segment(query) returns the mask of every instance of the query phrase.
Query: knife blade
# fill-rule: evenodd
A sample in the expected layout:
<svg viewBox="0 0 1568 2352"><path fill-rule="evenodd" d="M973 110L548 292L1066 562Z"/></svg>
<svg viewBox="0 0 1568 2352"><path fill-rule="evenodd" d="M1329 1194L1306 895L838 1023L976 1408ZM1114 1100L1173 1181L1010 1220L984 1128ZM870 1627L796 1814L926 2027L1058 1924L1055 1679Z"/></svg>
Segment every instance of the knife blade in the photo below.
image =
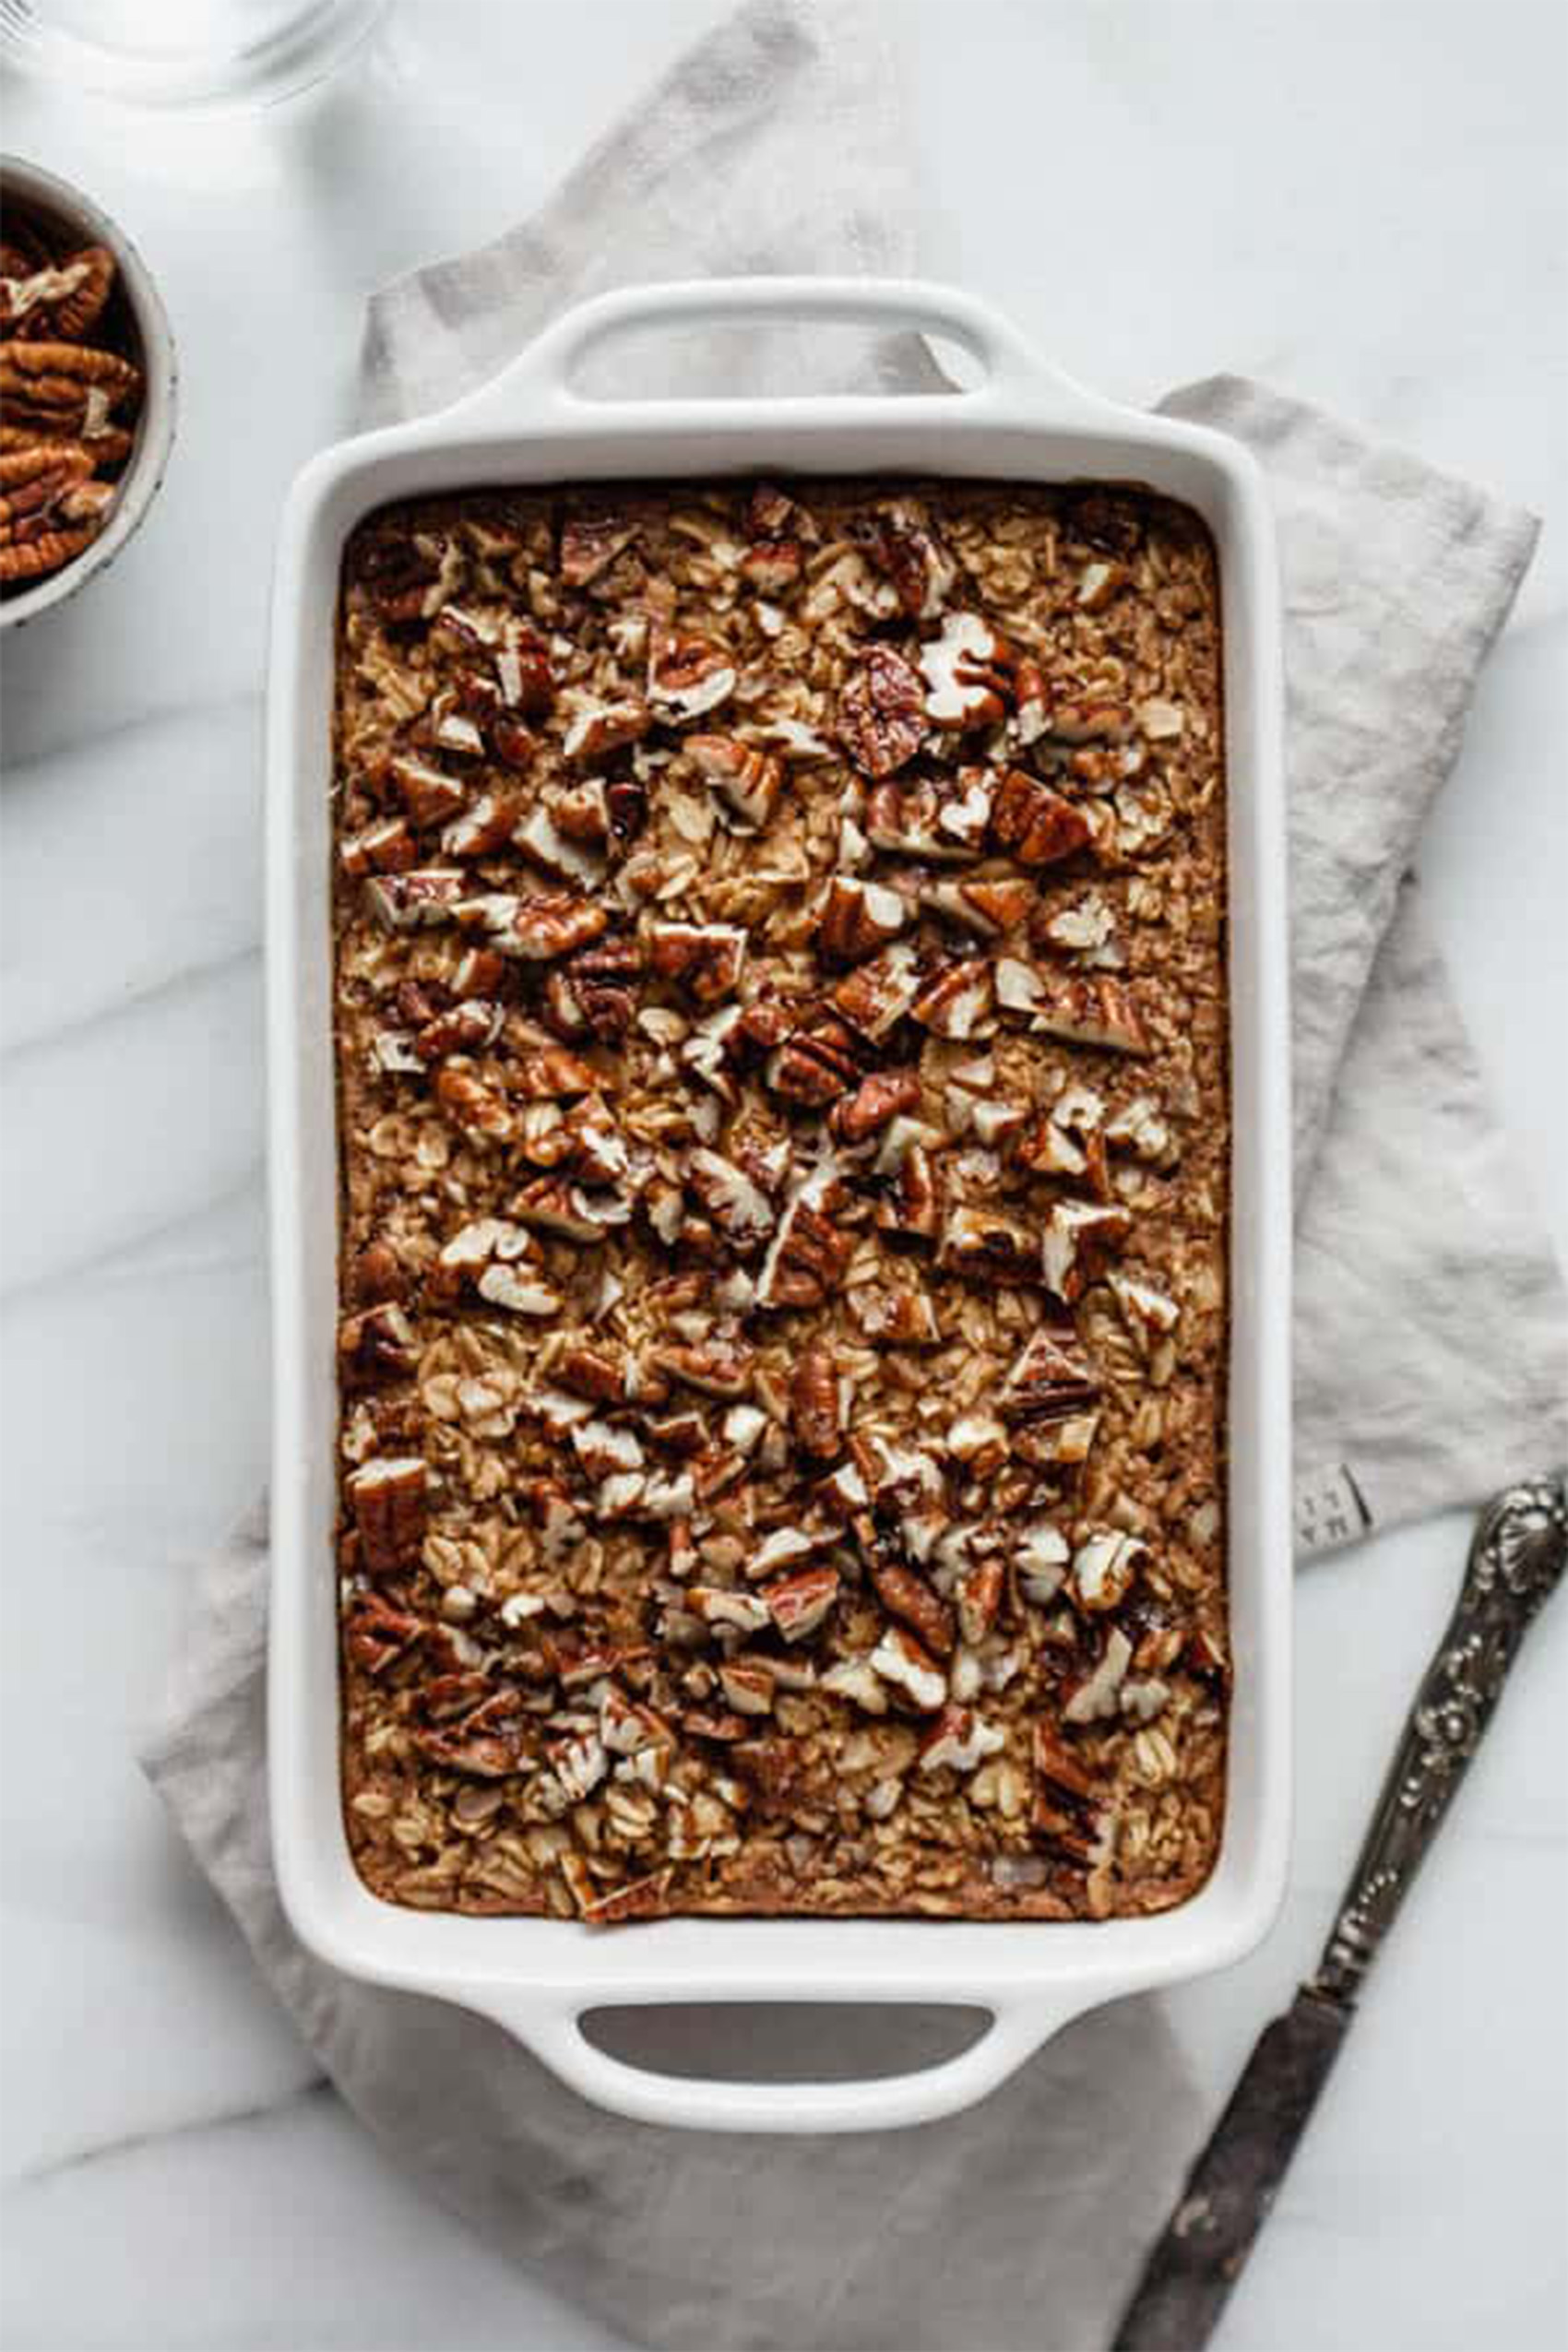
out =
<svg viewBox="0 0 1568 2352"><path fill-rule="evenodd" d="M1528 1625L1562 1576L1568 1553L1568 1489L1561 1476L1504 1489L1479 1515L1455 1610L1418 1691L1319 1967L1289 2011L1265 2026L1142 2273L1115 2334L1111 2352L1202 2352L1252 2250L1356 2014L1356 1997L1488 1726Z"/></svg>

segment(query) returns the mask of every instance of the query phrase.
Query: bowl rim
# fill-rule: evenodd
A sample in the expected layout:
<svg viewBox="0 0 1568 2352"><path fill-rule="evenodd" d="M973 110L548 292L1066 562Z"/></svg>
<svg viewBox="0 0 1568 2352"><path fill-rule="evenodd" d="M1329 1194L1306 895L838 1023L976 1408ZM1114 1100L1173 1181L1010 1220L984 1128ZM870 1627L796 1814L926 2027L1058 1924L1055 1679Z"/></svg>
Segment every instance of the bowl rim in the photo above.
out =
<svg viewBox="0 0 1568 2352"><path fill-rule="evenodd" d="M80 554L26 589L0 600L0 632L22 626L65 603L110 567L138 529L161 485L175 437L178 376L177 354L167 312L156 283L137 245L113 216L72 183L25 157L0 151L0 189L8 199L31 204L80 228L88 241L105 244L113 255L140 347L145 389L135 445L119 484L120 494L105 528Z"/></svg>

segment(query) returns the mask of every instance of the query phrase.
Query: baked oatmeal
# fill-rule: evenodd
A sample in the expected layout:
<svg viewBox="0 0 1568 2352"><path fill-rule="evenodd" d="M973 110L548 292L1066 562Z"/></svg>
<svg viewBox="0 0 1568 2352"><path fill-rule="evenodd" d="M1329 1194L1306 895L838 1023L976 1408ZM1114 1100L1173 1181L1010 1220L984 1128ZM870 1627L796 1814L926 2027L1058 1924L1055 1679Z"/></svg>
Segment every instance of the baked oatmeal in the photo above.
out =
<svg viewBox="0 0 1568 2352"><path fill-rule="evenodd" d="M425 1908L621 1919L694 1911L1097 1918L1167 1909L1203 1883L1221 1835L1228 1680L1223 1476L1229 1123L1219 596L1212 542L1191 510L1133 488L815 480L465 493L379 510L353 533L343 569L336 731L336 970L342 1214L340 1572L345 1812L357 1868L378 1896Z"/></svg>

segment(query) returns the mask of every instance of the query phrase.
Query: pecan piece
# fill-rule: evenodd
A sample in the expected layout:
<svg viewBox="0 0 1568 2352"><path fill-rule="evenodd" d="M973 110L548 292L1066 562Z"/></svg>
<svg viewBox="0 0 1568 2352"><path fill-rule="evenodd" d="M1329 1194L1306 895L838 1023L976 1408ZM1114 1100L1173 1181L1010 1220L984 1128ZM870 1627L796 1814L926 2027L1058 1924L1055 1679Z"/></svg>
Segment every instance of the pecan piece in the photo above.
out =
<svg viewBox="0 0 1568 2352"><path fill-rule="evenodd" d="M417 1366L418 1355L413 1328L401 1306L392 1301L374 1305L340 1322L338 1337L338 1357L340 1374L347 1387L361 1387L410 1376Z"/></svg>
<svg viewBox="0 0 1568 2352"><path fill-rule="evenodd" d="M836 731L855 765L866 776L878 779L891 775L915 755L924 737L923 698L920 678L908 661L889 647L873 647L861 669L850 679L839 700Z"/></svg>
<svg viewBox="0 0 1568 2352"><path fill-rule="evenodd" d="M738 674L725 653L702 636L666 630L654 633L650 642L647 682L648 698L658 716L667 724L683 724L715 709L733 694Z"/></svg>
<svg viewBox="0 0 1568 2352"><path fill-rule="evenodd" d="M584 588L598 579L636 536L636 525L613 516L596 517L580 516L568 517L562 525L559 555L559 576L563 585L571 588Z"/></svg>
<svg viewBox="0 0 1568 2352"><path fill-rule="evenodd" d="M359 1595L345 1620L345 1648L350 1657L373 1676L378 1675L425 1632L422 1620L394 1608L375 1594Z"/></svg>
<svg viewBox="0 0 1568 2352"><path fill-rule="evenodd" d="M1082 809L1026 771L1012 766L1004 771L992 795L991 835L995 845L1026 866L1039 867L1063 861L1088 846L1093 837L1091 826Z"/></svg>
<svg viewBox="0 0 1568 2352"><path fill-rule="evenodd" d="M444 828L440 837L443 853L457 860L477 859L493 855L512 839L521 804L516 796L504 793L485 793L474 802L471 807Z"/></svg>
<svg viewBox="0 0 1568 2352"><path fill-rule="evenodd" d="M653 1369L679 1384L707 1395L731 1400L743 1396L750 1388L754 1359L752 1350L739 1340L715 1336L697 1343L661 1346L650 1350L648 1360Z"/></svg>
<svg viewBox="0 0 1568 2352"><path fill-rule="evenodd" d="M869 1656L868 1665L885 1682L901 1691L918 1712L933 1713L944 1705L947 1697L947 1676L936 1661L903 1625L891 1624Z"/></svg>
<svg viewBox="0 0 1568 2352"><path fill-rule="evenodd" d="M552 971L547 983L547 1004L554 1024L575 1037L586 1031L604 1042L614 1044L625 1037L636 1006L636 984L641 970L640 958L633 942L613 939L572 956L569 961Z"/></svg>
<svg viewBox="0 0 1568 2352"><path fill-rule="evenodd" d="M1005 1376L996 1405L1004 1419L1013 1423L1049 1422L1081 1413L1098 1403L1101 1391L1097 1373L1071 1323L1039 1326L1029 1338Z"/></svg>
<svg viewBox="0 0 1568 2352"><path fill-rule="evenodd" d="M896 1115L915 1110L921 1101L921 1082L913 1071L893 1071L874 1074L863 1079L854 1093L837 1101L829 1116L829 1131L845 1145L860 1144L885 1127Z"/></svg>
<svg viewBox="0 0 1568 2352"><path fill-rule="evenodd" d="M849 975L832 992L832 1004L844 1019L873 1042L880 1042L909 1012L921 988L921 971L914 946L899 940Z"/></svg>
<svg viewBox="0 0 1568 2352"><path fill-rule="evenodd" d="M1125 984L1103 975L1045 973L1016 958L1002 958L996 968L997 1000L1004 1010L1025 1016L1034 1031L1131 1055L1144 1055L1150 1050L1147 1031L1132 992Z"/></svg>
<svg viewBox="0 0 1568 2352"><path fill-rule="evenodd" d="M993 1006L993 983L991 965L984 958L970 958L951 964L926 983L909 1007L910 1017L934 1035L952 1040L964 1040L973 1036Z"/></svg>
<svg viewBox="0 0 1568 2352"><path fill-rule="evenodd" d="M681 981L699 1003L712 1004L733 992L740 981L747 949L747 932L738 925L674 923L653 923L648 932L648 968L659 978Z"/></svg>
<svg viewBox="0 0 1568 2352"><path fill-rule="evenodd" d="M1106 1256L1126 1241L1133 1223L1126 1209L1069 1199L1054 1201L1045 1220L1041 1246L1042 1279L1056 1296L1070 1302L1080 1297Z"/></svg>
<svg viewBox="0 0 1568 2352"><path fill-rule="evenodd" d="M847 1086L854 1085L860 1074L854 1041L846 1027L828 1014L819 1013L793 1032L769 1055L765 1075L769 1089L786 1099L812 1108L822 1108L837 1100Z"/></svg>
<svg viewBox="0 0 1568 2352"><path fill-rule="evenodd" d="M786 1642L792 1643L804 1639L821 1626L837 1598L841 1582L837 1572L829 1566L810 1567L763 1587L758 1597L765 1605L774 1626Z"/></svg>
<svg viewBox="0 0 1568 2352"><path fill-rule="evenodd" d="M400 817L385 818L341 840L339 861L343 873L351 879L361 879L374 873L406 872L416 863L419 852L405 819Z"/></svg>
<svg viewBox="0 0 1568 2352"><path fill-rule="evenodd" d="M756 541L747 548L740 566L742 580L766 598L781 596L799 581L803 568L803 551L799 540L786 539Z"/></svg>
<svg viewBox="0 0 1568 2352"><path fill-rule="evenodd" d="M638 697L628 697L615 704L585 701L571 719L563 743L563 755L573 762L588 763L617 748L640 740L648 731L653 719L646 704Z"/></svg>
<svg viewBox="0 0 1568 2352"><path fill-rule="evenodd" d="M840 1450L842 1444L837 1372L832 1350L820 1342L804 1349L792 1375L790 1396L791 1423L798 1443L806 1455L823 1460L832 1459Z"/></svg>
<svg viewBox="0 0 1568 2352"><path fill-rule="evenodd" d="M868 1566L872 1585L889 1615L908 1625L929 1651L938 1657L951 1656L956 1642L956 1630L952 1610L923 1578L901 1563L879 1552L873 1555Z"/></svg>
<svg viewBox="0 0 1568 2352"><path fill-rule="evenodd" d="M726 735L699 734L687 737L684 747L701 777L724 803L731 817L754 829L765 826L772 816L783 787L783 767L778 756Z"/></svg>
<svg viewBox="0 0 1568 2352"><path fill-rule="evenodd" d="M957 577L957 565L932 531L926 512L913 501L898 501L861 522L853 535L892 583L903 612L913 620L935 620Z"/></svg>
<svg viewBox="0 0 1568 2352"><path fill-rule="evenodd" d="M389 931L407 932L452 921L470 885L460 870L422 869L367 879L364 896L377 920Z"/></svg>
<svg viewBox="0 0 1568 2352"><path fill-rule="evenodd" d="M1031 1821L1035 1835L1079 1864L1087 1864L1098 1846L1098 1812L1103 1793L1100 1784L1060 1741L1049 1723L1036 1719L1032 1752L1037 1786Z"/></svg>
<svg viewBox="0 0 1568 2352"><path fill-rule="evenodd" d="M851 962L882 947L903 928L907 916L906 905L897 892L883 885L864 882L839 875L830 882L817 923L817 942L820 954L842 962Z"/></svg>
<svg viewBox="0 0 1568 2352"><path fill-rule="evenodd" d="M992 806L992 771L970 766L954 780L922 779L879 783L868 797L865 820L867 836L875 848L921 859L954 862L978 857L984 847Z"/></svg>
<svg viewBox="0 0 1568 2352"><path fill-rule="evenodd" d="M942 727L962 731L994 723L1004 718L1017 659L1004 638L977 613L964 612L946 614L939 636L921 647L919 666L925 683L922 707L927 718Z"/></svg>
<svg viewBox="0 0 1568 2352"><path fill-rule="evenodd" d="M967 1706L948 1705L921 1741L917 1767L921 1773L945 1768L967 1774L973 1772L986 1757L999 1752L1005 1744L1004 1733Z"/></svg>
<svg viewBox="0 0 1568 2352"><path fill-rule="evenodd" d="M715 1225L738 1249L742 1251L760 1244L773 1230L777 1218L773 1204L744 1170L714 1150L700 1146L691 1151L684 1179Z"/></svg>
<svg viewBox="0 0 1568 2352"><path fill-rule="evenodd" d="M422 1456L378 1457L356 1469L346 1481L346 1491L352 1509L366 1568L375 1576L411 1563L418 1556L425 1527L427 1465Z"/></svg>
<svg viewBox="0 0 1568 2352"><path fill-rule="evenodd" d="M942 1334L931 1299L922 1289L886 1290L876 1286L860 1285L849 1295L849 1304L861 1333L873 1346L904 1348L940 1345Z"/></svg>
<svg viewBox="0 0 1568 2352"><path fill-rule="evenodd" d="M138 367L117 353L71 343L11 339L0 343L0 403L10 424L30 424L52 435L89 440L122 408L139 397L142 380Z"/></svg>
<svg viewBox="0 0 1568 2352"><path fill-rule="evenodd" d="M924 1246L935 1241L942 1229L944 1194L936 1165L923 1145L916 1141L903 1152L893 1173L889 1197L878 1205L877 1222L893 1241Z"/></svg>
<svg viewBox="0 0 1568 2352"><path fill-rule="evenodd" d="M1040 1280L1039 1241L1034 1231L1011 1218L966 1203L952 1210L943 1231L938 1262L944 1267L1013 1283Z"/></svg>
<svg viewBox="0 0 1568 2352"><path fill-rule="evenodd" d="M523 1053L506 1075L510 1091L529 1100L553 1100L594 1093L601 1084L600 1074L564 1046L552 1046Z"/></svg>
<svg viewBox="0 0 1568 2352"><path fill-rule="evenodd" d="M504 953L530 961L556 960L588 944L605 931L609 922L606 909L596 902L566 893L553 893L513 900L503 928L493 934L496 946Z"/></svg>
<svg viewBox="0 0 1568 2352"><path fill-rule="evenodd" d="M832 1220L832 1211L841 1203L842 1188L830 1166L813 1175L787 1207L763 1265L757 1282L755 1305L770 1310L818 1306L837 1288L846 1271L852 1245L851 1236L838 1231Z"/></svg>
<svg viewBox="0 0 1568 2352"><path fill-rule="evenodd" d="M498 1004L470 998L435 1016L419 1028L414 1039L414 1051L426 1063L451 1054L470 1054L483 1051L495 1042L503 1024L503 1008Z"/></svg>

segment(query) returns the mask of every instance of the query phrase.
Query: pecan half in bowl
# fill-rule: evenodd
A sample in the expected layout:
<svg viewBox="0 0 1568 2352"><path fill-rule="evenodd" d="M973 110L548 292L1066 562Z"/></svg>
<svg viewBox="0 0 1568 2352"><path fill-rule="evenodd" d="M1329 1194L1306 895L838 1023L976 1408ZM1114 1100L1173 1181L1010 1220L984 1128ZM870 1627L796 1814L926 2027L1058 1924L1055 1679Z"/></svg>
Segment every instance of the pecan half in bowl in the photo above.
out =
<svg viewBox="0 0 1568 2352"><path fill-rule="evenodd" d="M18 626L65 600L108 566L142 521L161 482L173 436L176 371L172 341L161 300L140 255L117 225L84 195L38 166L9 156L0 161L4 227L0 242L0 628Z"/></svg>

